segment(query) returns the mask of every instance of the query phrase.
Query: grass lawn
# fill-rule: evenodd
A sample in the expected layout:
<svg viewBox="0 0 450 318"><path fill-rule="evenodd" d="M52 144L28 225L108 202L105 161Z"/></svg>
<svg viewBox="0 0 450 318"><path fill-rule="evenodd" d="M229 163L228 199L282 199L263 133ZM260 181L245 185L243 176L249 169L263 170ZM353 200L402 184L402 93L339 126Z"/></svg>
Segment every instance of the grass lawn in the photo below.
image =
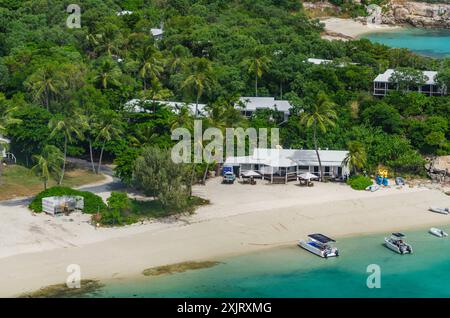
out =
<svg viewBox="0 0 450 318"><path fill-rule="evenodd" d="M34 195L44 190L43 182L27 168L19 165L11 165L9 166L3 167L3 172L0 178L0 200L10 199L15 197L30 196ZM66 171L62 186L75 187L85 184L94 183L104 179L103 175L96 175L90 171L79 169ZM57 181L51 180L48 185L49 187L57 184Z"/></svg>

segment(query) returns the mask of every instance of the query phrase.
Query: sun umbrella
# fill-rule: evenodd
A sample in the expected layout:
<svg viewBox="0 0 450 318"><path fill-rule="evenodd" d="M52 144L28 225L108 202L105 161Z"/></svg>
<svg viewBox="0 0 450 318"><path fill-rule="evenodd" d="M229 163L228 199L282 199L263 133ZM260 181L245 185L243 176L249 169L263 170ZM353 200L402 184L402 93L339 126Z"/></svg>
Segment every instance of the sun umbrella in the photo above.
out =
<svg viewBox="0 0 450 318"><path fill-rule="evenodd" d="M316 176L316 175L309 172L305 172L307 173L303 173L297 176L302 179L308 180L316 178L318 178L318 176Z"/></svg>
<svg viewBox="0 0 450 318"><path fill-rule="evenodd" d="M259 177L260 175L259 173L253 170L249 170L244 172L241 174L245 177Z"/></svg>

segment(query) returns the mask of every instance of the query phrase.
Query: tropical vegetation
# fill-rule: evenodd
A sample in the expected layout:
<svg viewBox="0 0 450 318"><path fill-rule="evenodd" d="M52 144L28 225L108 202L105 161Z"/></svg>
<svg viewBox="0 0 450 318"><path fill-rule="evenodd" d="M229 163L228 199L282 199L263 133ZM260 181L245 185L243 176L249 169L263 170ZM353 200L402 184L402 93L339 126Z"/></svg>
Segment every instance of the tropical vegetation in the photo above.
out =
<svg viewBox="0 0 450 318"><path fill-rule="evenodd" d="M317 20L309 18L298 0L87 0L82 2L81 29L66 27L66 0L40 0L20 1L0 0L0 133L11 139L11 149L20 164L33 169L44 184L50 174L58 175L59 184L64 182L67 157L79 157L89 161L93 173L100 173L105 162L115 162L115 173L122 181L158 198L161 204L183 206L189 200L191 184L205 179L209 170L216 169L214 164L199 163L187 166L169 166L166 152L176 143L171 138L171 130L180 126L192 131L194 118L199 117L184 106L175 110L156 101L167 100L206 105L203 127L280 127L281 146L286 148L333 149L351 149L348 161L355 171L373 172L380 163L396 171L423 173L423 156L450 154L449 134L450 102L448 96L428 97L415 92L394 91L383 99L372 97L373 77L390 67L400 70L396 77L403 74L418 75L411 70L438 70L441 84L449 86L450 60L419 56L405 49L394 49L362 39L347 42L322 40L323 25ZM239 96L257 96L285 98L294 106L288 122L278 121L276 112L258 111L250 118L244 118L235 107ZM314 65L304 61L310 57L334 60L334 64ZM153 159L164 165L167 181L160 179ZM149 30L163 24L163 39L155 39ZM62 161L49 156L49 146L57 147L62 154ZM182 196L176 198L168 196L167 188L181 189ZM135 111L127 102L136 99L142 111ZM162 183L155 188L149 180Z"/></svg>

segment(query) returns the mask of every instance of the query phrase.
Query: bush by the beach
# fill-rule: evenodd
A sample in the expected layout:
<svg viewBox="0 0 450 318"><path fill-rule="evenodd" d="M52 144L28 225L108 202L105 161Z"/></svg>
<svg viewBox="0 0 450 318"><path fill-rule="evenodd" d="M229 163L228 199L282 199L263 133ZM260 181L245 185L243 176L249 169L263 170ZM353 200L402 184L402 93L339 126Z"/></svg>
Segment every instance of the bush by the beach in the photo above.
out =
<svg viewBox="0 0 450 318"><path fill-rule="evenodd" d="M100 215L95 214L92 217L93 222L108 226L120 226L127 225L150 219L167 217L173 215L187 213L193 213L198 206L209 204L209 200L194 196L190 197L187 201L187 205L181 208L176 208L164 205L161 201L157 199L144 201L135 199L129 199L126 193L116 192L112 192L110 198L107 199L108 207L101 211Z"/></svg>
<svg viewBox="0 0 450 318"><path fill-rule="evenodd" d="M368 177L364 176L353 176L348 179L347 184L349 184L350 185L352 189L359 190L364 190L369 186L373 184L372 180Z"/></svg>
<svg viewBox="0 0 450 318"><path fill-rule="evenodd" d="M106 206L102 199L97 195L93 193L84 191L80 191L66 187L56 186L41 192L37 195L35 197L29 206L29 209L35 212L42 212L42 199L46 197L57 196L62 196L66 195L73 196L82 196L84 199L84 207L83 212L92 214L97 212L99 210L105 210Z"/></svg>

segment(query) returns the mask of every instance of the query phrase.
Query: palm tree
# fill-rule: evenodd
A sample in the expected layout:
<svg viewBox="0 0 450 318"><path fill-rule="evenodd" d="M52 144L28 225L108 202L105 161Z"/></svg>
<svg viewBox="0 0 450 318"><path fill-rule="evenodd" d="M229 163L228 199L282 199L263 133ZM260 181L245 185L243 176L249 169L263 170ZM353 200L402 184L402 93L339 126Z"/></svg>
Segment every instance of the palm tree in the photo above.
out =
<svg viewBox="0 0 450 318"><path fill-rule="evenodd" d="M52 65L47 65L39 69L28 78L25 84L32 93L34 100L40 100L45 105L47 110L49 110L51 101L54 98L62 94L63 91L67 84L61 75L56 70Z"/></svg>
<svg viewBox="0 0 450 318"><path fill-rule="evenodd" d="M205 58L193 58L192 68L189 72L190 75L183 81L182 86L183 89L187 89L192 92L196 91L196 101L195 116L199 115L198 114L198 107L199 101L205 91L210 91L215 82L215 79L212 67L210 61Z"/></svg>
<svg viewBox="0 0 450 318"><path fill-rule="evenodd" d="M178 45L174 46L171 52L171 58L169 58L168 63L168 68L170 73L173 74L184 70L186 66L186 59L189 55L189 50L185 47L181 45Z"/></svg>
<svg viewBox="0 0 450 318"><path fill-rule="evenodd" d="M33 158L37 164L32 167L32 171L39 177L43 180L44 186L44 190L48 189L47 188L48 182L52 176L56 178L60 176L62 172L61 168L61 164L64 159L63 155L60 150L56 147L52 145L46 145L40 155L34 155Z"/></svg>
<svg viewBox="0 0 450 318"><path fill-rule="evenodd" d="M360 142L356 141L349 141L348 144L348 154L344 159L342 163L343 166L347 166L352 170L354 174L356 174L358 170L362 169L365 165L367 160L367 156L364 145Z"/></svg>
<svg viewBox="0 0 450 318"><path fill-rule="evenodd" d="M147 88L147 78L150 78L152 80L159 78L163 70L163 61L161 53L152 45L148 45L141 49L138 53L137 57L139 64L139 74L143 81L143 86L144 92Z"/></svg>
<svg viewBox="0 0 450 318"><path fill-rule="evenodd" d="M264 50L260 47L256 47L250 51L250 57L244 60L244 64L248 67L247 68L248 73L253 73L255 76L255 96L258 97L258 79L260 79L265 71L267 71L271 62L270 58L265 54Z"/></svg>
<svg viewBox="0 0 450 318"><path fill-rule="evenodd" d="M94 77L94 80L100 88L106 89L112 86L119 86L120 84L119 79L121 75L121 70L114 61L108 58L103 59L98 68Z"/></svg>
<svg viewBox="0 0 450 318"><path fill-rule="evenodd" d="M335 120L337 119L337 115L334 109L333 109L335 105L323 91L317 94L315 105L311 109L303 111L301 118L301 124L305 124L308 129L311 128L313 129L313 136L314 146L318 161L319 165L320 173L320 180L323 181L323 169L318 149L317 134L318 130L323 133L326 133L328 126L335 126Z"/></svg>
<svg viewBox="0 0 450 318"><path fill-rule="evenodd" d="M102 115L102 119L99 125L99 131L96 140L97 142L101 142L102 145L98 164L96 174L100 173L103 155L106 142L110 141L115 138L119 137L122 133L122 124L115 112L111 111L107 111Z"/></svg>
<svg viewBox="0 0 450 318"><path fill-rule="evenodd" d="M220 129L224 136L227 128L236 127L242 127L245 119L240 110L237 108L235 106L239 99L235 96L230 96L232 97L226 98L221 97L215 102L207 105L205 108L208 116L206 122L207 126L208 126ZM203 176L203 183L207 182L206 181L207 175L209 168L209 160L208 160ZM208 127L204 127L205 129Z"/></svg>
<svg viewBox="0 0 450 318"><path fill-rule="evenodd" d="M119 47L122 40L118 27L115 24L108 23L102 27L99 34L96 35L96 51L101 54L105 53L109 56L119 53Z"/></svg>
<svg viewBox="0 0 450 318"><path fill-rule="evenodd" d="M68 143L72 143L74 140L74 136L81 140L85 139L83 133L88 127L87 121L84 116L77 114L71 114L73 115L60 116L56 116L51 119L48 126L51 131L50 137L54 137L55 135L62 134L64 138L64 152L62 169L60 177L58 184L60 185L62 182L64 177L67 157L67 149Z"/></svg>

